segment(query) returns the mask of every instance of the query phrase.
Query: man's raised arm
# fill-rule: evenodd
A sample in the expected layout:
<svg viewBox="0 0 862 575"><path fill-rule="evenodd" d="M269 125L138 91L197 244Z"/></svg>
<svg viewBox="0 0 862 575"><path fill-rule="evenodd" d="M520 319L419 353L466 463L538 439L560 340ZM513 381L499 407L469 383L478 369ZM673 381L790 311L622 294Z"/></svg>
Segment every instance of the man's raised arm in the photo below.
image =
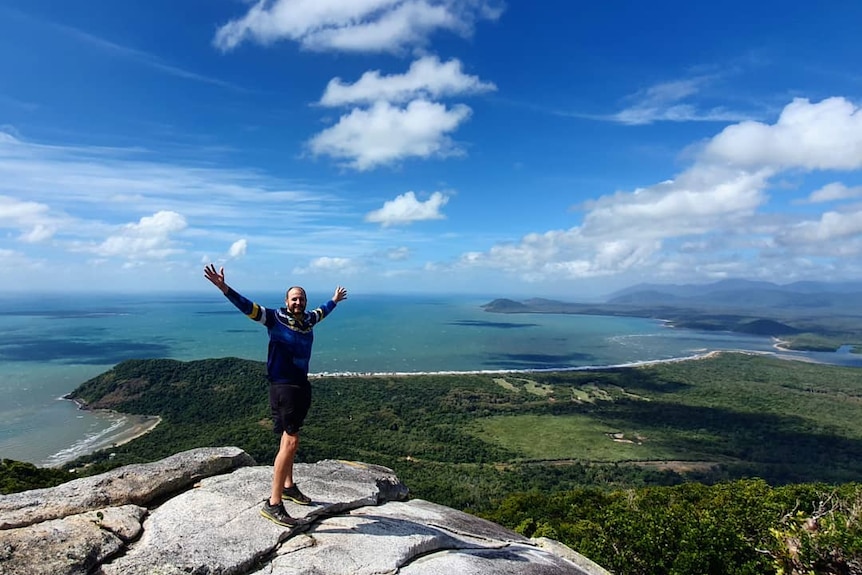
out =
<svg viewBox="0 0 862 575"><path fill-rule="evenodd" d="M225 281L224 271L223 267L217 271L214 264L210 264L204 268L204 274L207 279L222 291L222 292L235 307L252 320L262 324L266 325L266 311L264 307L246 298L231 288Z"/></svg>
<svg viewBox="0 0 862 575"><path fill-rule="evenodd" d="M336 289L332 299L336 304L343 300L347 298L347 291L343 286L338 286Z"/></svg>
<svg viewBox="0 0 862 575"><path fill-rule="evenodd" d="M218 288L222 291L223 294L227 295L229 288L225 281L224 267L222 267L217 271L214 265L212 263L205 267L204 272L205 277Z"/></svg>

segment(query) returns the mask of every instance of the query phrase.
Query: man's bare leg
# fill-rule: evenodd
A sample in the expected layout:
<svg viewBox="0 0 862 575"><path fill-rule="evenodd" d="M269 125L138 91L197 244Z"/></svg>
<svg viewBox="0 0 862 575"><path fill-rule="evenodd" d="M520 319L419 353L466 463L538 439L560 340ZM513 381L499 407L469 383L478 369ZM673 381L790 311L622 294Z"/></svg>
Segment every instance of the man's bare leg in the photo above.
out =
<svg viewBox="0 0 862 575"><path fill-rule="evenodd" d="M271 505L276 505L282 501L282 489L293 485L293 466L295 457L299 443L299 437L298 433L290 434L283 432L281 438L278 452L275 459L274 466L274 472L271 495L269 500Z"/></svg>

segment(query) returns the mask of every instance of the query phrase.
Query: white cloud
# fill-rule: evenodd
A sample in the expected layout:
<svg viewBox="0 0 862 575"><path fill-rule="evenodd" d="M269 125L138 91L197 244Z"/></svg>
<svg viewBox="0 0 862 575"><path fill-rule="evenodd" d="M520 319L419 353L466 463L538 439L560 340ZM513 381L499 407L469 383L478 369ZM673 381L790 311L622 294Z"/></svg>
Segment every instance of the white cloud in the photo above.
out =
<svg viewBox="0 0 862 575"><path fill-rule="evenodd" d="M349 167L363 171L412 157L450 156L462 153L447 135L455 129L471 115L470 107L459 105L449 108L442 104L416 99L403 108L396 107L384 102L378 102L366 110L356 109L341 117L337 124L325 130L311 139L308 145L314 154L326 155L346 160Z"/></svg>
<svg viewBox="0 0 862 575"><path fill-rule="evenodd" d="M472 114L470 108L462 104L447 107L432 100L449 96L495 90L495 86L463 72L460 60L452 59L443 63L435 56L426 56L414 61L406 73L384 76L378 70L367 72L353 85L337 78L330 81L319 103L324 106L363 106L343 115L336 124L312 137L307 144L313 155L325 155L344 161L342 165L362 171L412 158L446 157L463 153L448 136ZM503 10L490 0L260 0L242 17L220 27L215 39L217 47L228 50L249 39L266 44L279 40L296 41L305 49L357 52L402 52L407 48L424 47L433 31L446 30L468 35L478 19L496 19Z"/></svg>
<svg viewBox="0 0 862 575"><path fill-rule="evenodd" d="M659 239L644 240L638 237L596 240L584 237L579 227L566 230L556 230L538 234L528 234L518 243L498 245L491 248L487 253L471 252L462 256L458 264L463 267L479 267L500 269L517 275L527 282L540 282L558 278L573 279L605 276L623 273L627 270L650 264L654 255L663 247Z"/></svg>
<svg viewBox="0 0 862 575"><path fill-rule="evenodd" d="M800 244L804 245L813 244L822 244L829 250L837 249L839 242L856 237L862 240L862 210L852 212L843 213L831 211L822 214L819 220L801 222L779 233L776 239L782 244L787 245Z"/></svg>
<svg viewBox="0 0 862 575"><path fill-rule="evenodd" d="M492 84L480 81L478 77L463 74L461 61L454 59L442 64L437 57L427 56L413 62L405 74L382 76L378 70L367 72L354 84L346 84L338 77L330 81L319 103L325 106L340 106L354 104L371 104L378 101L386 101L392 103L402 103L417 99L438 99L445 96L492 91L497 88Z"/></svg>
<svg viewBox="0 0 862 575"><path fill-rule="evenodd" d="M349 258L331 257L321 257L314 260L310 263L310 269L323 270L342 270L350 266L352 262Z"/></svg>
<svg viewBox="0 0 862 575"><path fill-rule="evenodd" d="M117 234L109 237L100 244L83 248L84 251L90 251L102 257L120 257L130 260L153 259L162 259L179 252L171 235L183 231L187 226L185 218L176 212L166 211L160 211L151 216L142 217L139 222L127 224L121 227Z"/></svg>
<svg viewBox="0 0 862 575"><path fill-rule="evenodd" d="M439 30L446 30L469 36L477 19L493 19L499 16L500 10L486 0L258 0L243 17L231 21L219 28L214 40L215 45L223 50L230 50L249 39L265 44L281 40L295 41L307 50L362 52L396 52L426 44L430 35Z"/></svg>
<svg viewBox="0 0 862 575"><path fill-rule="evenodd" d="M752 173L699 164L680 174L675 180L661 183L629 193L619 193L584 204L589 211L584 218L582 234L606 239L621 234L631 237L657 238L706 233L741 217L748 217L767 200L764 192L770 172L762 171Z"/></svg>
<svg viewBox="0 0 862 575"><path fill-rule="evenodd" d="M355 84L345 84L338 78L332 79L319 103L326 106L361 105L367 108L356 108L341 117L336 124L313 137L307 145L315 155L326 155L345 160L347 166L362 171L412 158L444 157L462 154L461 149L447 136L471 116L471 109L461 103L450 107L430 100L447 96L493 90L495 86L463 73L460 61L454 59L442 64L436 57L428 56L413 62L406 74L383 76L378 71L366 72Z"/></svg>
<svg viewBox="0 0 862 575"><path fill-rule="evenodd" d="M367 214L365 218L366 222L380 223L385 227L395 225L403 225L418 221L444 219L445 217L439 210L448 203L449 197L438 191L431 194L427 201L422 202L418 199L413 191L409 191L404 194L397 196L394 200L386 201L383 207Z"/></svg>
<svg viewBox="0 0 862 575"><path fill-rule="evenodd" d="M248 246L248 243L246 239L240 239L233 243L230 247L228 251L228 259L236 259L246 255Z"/></svg>
<svg viewBox="0 0 862 575"><path fill-rule="evenodd" d="M0 196L0 223L5 225L16 224L23 221L31 221L45 216L49 209L46 205L35 202L19 200L15 198L6 196Z"/></svg>
<svg viewBox="0 0 862 575"><path fill-rule="evenodd" d="M569 229L526 235L518 242L496 245L484 252L466 252L459 261L461 267L488 267L506 271L529 281L548 280L557 277L582 278L639 271L655 276L664 273L715 278L733 274L770 279L787 276L796 266L810 275L834 269L833 257L862 254L862 210L829 211L812 220L811 215L761 213L769 198L770 181L787 170L862 169L862 116L854 106L840 97L813 104L805 100L793 100L772 125L746 121L727 128L706 143L692 165L673 179L629 192L617 192L583 204L582 223ZM859 189L831 183L810 196L810 203L858 197ZM687 93L683 85L676 94Z"/></svg>
<svg viewBox="0 0 862 575"><path fill-rule="evenodd" d="M42 203L17 199L13 197L0 195L0 228L14 229L20 232L19 240L28 243L39 243L50 239L67 218L52 214L49 206Z"/></svg>
<svg viewBox="0 0 862 575"><path fill-rule="evenodd" d="M809 203L816 203L837 201L862 197L862 186L848 187L843 184L838 182L834 182L826 185L819 189L811 193L808 199Z"/></svg>
<svg viewBox="0 0 862 575"><path fill-rule="evenodd" d="M350 275L354 275L358 273L360 269L359 263L350 258L340 257L325 256L312 259L306 267L296 267L291 271L297 275L312 275L319 279L322 277L330 277Z"/></svg>
<svg viewBox="0 0 862 575"><path fill-rule="evenodd" d="M852 170L862 168L862 113L857 106L844 98L834 97L813 104L807 99L798 98L784 108L776 124L770 125L759 122L747 121L728 127L710 141L705 151L706 158L745 168L769 167L787 169L798 168L810 170L824 170L835 169Z"/></svg>

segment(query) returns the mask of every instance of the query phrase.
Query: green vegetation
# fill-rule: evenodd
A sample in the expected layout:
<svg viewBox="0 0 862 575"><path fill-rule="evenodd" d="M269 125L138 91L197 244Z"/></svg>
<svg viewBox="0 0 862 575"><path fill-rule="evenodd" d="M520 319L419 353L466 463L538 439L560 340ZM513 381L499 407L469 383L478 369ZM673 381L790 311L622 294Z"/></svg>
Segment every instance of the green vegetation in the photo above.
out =
<svg viewBox="0 0 862 575"><path fill-rule="evenodd" d="M636 434L631 436L610 425L596 420L588 415L563 415L555 417L540 415L514 415L486 418L477 423L475 435L492 444L497 444L522 456L527 460L586 460L605 463L610 462L645 460L649 461L677 459L680 454L661 446L665 442L650 440Z"/></svg>
<svg viewBox="0 0 862 575"><path fill-rule="evenodd" d="M862 343L859 343L859 339L837 337L833 335L824 335L809 333L803 333L787 339L787 343L782 345L788 349L804 351L821 351L830 352L835 351L847 341L851 342L855 341L855 345L850 346L852 353L862 353Z"/></svg>
<svg viewBox="0 0 862 575"><path fill-rule="evenodd" d="M835 488L812 484L771 487L761 480L751 479L706 486L695 482L677 486L608 491L592 488L580 488L555 494L517 494L507 497L495 511L487 514L488 518L504 525L515 525L518 531L532 537L543 536L563 541L613 572L620 574L656 574L679 575L724 573L738 575L787 574L847 574L860 572L862 555L862 484L850 484Z"/></svg>
<svg viewBox="0 0 862 575"><path fill-rule="evenodd" d="M303 434L300 460L353 459L389 466L411 488L411 495L484 516L530 536L550 535L619 574L677 573L860 573L845 566L862 560L860 477L862 473L862 387L858 369L793 362L763 356L725 353L705 359L607 370L512 374L320 377L313 381L314 401ZM265 465L273 459L277 443L271 432L263 363L231 358L189 362L166 360L128 361L81 385L72 396L92 407L161 416L162 424L133 442L79 459L72 465L78 474L97 473L123 464L150 461L197 446L237 445Z"/></svg>
<svg viewBox="0 0 862 575"><path fill-rule="evenodd" d="M8 494L39 487L52 487L73 479L74 475L64 470L48 468L41 468L29 463L3 458L0 462L0 494Z"/></svg>

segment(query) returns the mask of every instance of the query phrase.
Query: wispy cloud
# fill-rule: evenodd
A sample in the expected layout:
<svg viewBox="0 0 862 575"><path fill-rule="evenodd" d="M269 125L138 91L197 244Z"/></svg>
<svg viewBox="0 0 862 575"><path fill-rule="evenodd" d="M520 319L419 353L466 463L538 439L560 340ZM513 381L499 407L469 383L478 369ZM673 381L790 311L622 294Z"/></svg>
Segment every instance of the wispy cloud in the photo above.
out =
<svg viewBox="0 0 862 575"><path fill-rule="evenodd" d="M656 84L625 98L632 103L624 109L609 116L610 120L629 125L642 125L665 121L676 122L734 122L751 119L751 115L719 107L706 107L701 103L689 101L702 92L705 87L715 80L715 76L700 76L691 78Z"/></svg>
<svg viewBox="0 0 862 575"><path fill-rule="evenodd" d="M647 125L662 122L713 122L726 123L757 119L757 114L728 108L722 105L710 105L709 88L720 76L703 75L690 78L660 83L638 91L622 98L624 107L618 111L610 113L590 112L510 99L505 97L498 97L495 101L540 113L563 117L615 123L634 126Z"/></svg>
<svg viewBox="0 0 862 575"><path fill-rule="evenodd" d="M152 54L113 42L76 28L67 25L51 22L42 22L45 24L80 42L94 47L98 49L168 75L190 81L208 84L239 92L245 92L248 90L230 82L208 76L173 65Z"/></svg>
<svg viewBox="0 0 862 575"><path fill-rule="evenodd" d="M6 106L23 110L29 112L35 111L39 109L39 105L33 102L23 101L7 95L0 93L0 104ZM7 129L2 126L0 126L0 130Z"/></svg>
<svg viewBox="0 0 862 575"><path fill-rule="evenodd" d="M285 222L289 220L292 232L300 231L287 247L297 250L324 250L335 242L326 239L325 228L350 215L345 204L333 192L286 188L286 183L249 170L208 168L147 159L140 151L115 148L40 146L0 132L0 230L11 231L20 244L50 244L52 251L93 254L103 258L142 259L214 250L200 247L207 242L223 242L231 257L239 257L248 246L237 241L250 234L258 249L284 249ZM255 225L251 233L246 229L250 221ZM267 206L256 210L250 206Z"/></svg>
<svg viewBox="0 0 862 575"><path fill-rule="evenodd" d="M811 193L807 200L808 203L817 203L841 201L851 199L862 198L862 186L857 186L849 187L839 182L833 182L822 187Z"/></svg>

